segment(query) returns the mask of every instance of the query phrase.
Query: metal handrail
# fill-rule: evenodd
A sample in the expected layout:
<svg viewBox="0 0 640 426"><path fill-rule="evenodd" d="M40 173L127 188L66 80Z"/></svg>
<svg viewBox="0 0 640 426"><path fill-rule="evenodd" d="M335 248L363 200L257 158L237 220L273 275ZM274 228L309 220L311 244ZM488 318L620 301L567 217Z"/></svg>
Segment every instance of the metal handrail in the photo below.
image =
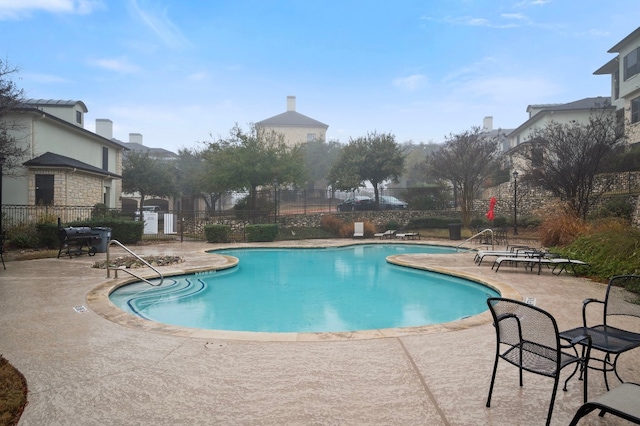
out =
<svg viewBox="0 0 640 426"><path fill-rule="evenodd" d="M123 271L150 285L154 286L158 286L162 285L164 277L161 272L151 265L141 257L132 251L120 242L116 240L110 240L107 245L106 258L107 278L111 277L110 276L110 271L113 270L115 271L114 278L118 278L117 274L119 270ZM110 248L112 244L116 244L122 248L155 272L157 273L160 279L159 283L155 284L148 280L127 269L121 268L111 268L109 263L110 255Z"/></svg>
<svg viewBox="0 0 640 426"><path fill-rule="evenodd" d="M488 231L491 235L491 245L492 251L494 248L494 241L493 230L489 228L487 228L477 233L469 238L465 240L455 247L457 251L462 245L463 244L487 232Z"/></svg>

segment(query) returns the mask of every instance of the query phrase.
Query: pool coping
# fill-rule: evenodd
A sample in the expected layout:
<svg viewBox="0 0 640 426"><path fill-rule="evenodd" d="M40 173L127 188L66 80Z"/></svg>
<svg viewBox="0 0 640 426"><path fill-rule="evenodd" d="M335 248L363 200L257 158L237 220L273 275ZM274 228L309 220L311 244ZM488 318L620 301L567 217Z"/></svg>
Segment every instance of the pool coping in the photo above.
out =
<svg viewBox="0 0 640 426"><path fill-rule="evenodd" d="M117 288L140 280L132 276L121 278L114 278L100 284L86 294L86 302L95 313L112 322L126 327L168 335L193 338L280 342L295 341L342 341L376 339L435 333L467 329L491 322L490 311L449 322L437 324L408 327L363 330L344 332L259 332L201 329L171 325L148 320L122 310L110 301L109 295ZM466 252L447 254L404 254L389 256L386 261L400 266L428 271L466 279L495 290L503 297L521 300L522 295L512 287L503 283L460 271L424 264L425 260L432 256L454 256L468 254L468 249ZM164 277L227 269L237 266L240 261L234 257L215 253L216 249L208 249L201 252L211 256L211 265L176 269L165 274ZM371 244L370 240L360 243L341 244L311 247L307 246L288 246L284 248L308 248L341 247L352 245ZM250 248L283 248L278 246L251 245ZM149 279L155 277L151 272L138 274L145 278ZM225 248L247 248L247 246L240 245Z"/></svg>

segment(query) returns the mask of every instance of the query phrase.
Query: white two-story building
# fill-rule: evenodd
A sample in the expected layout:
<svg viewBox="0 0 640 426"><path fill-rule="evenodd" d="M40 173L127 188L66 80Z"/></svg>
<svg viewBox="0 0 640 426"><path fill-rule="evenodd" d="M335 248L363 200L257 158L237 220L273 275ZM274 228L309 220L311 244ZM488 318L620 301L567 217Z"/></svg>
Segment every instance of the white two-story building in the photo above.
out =
<svg viewBox="0 0 640 426"><path fill-rule="evenodd" d="M28 99L21 107L7 115L5 119L17 123L16 129L11 134L19 144L26 148L26 153L21 162L22 166L2 178L2 205L41 206L93 206L97 204L104 204L110 208L120 208L122 157L125 147L116 141L105 138L84 128L84 117L88 107L81 101L63 100Z"/></svg>
<svg viewBox="0 0 640 426"><path fill-rule="evenodd" d="M617 53L615 57L593 73L597 75L610 75L611 81L611 98L619 118L623 120L628 144L634 144L640 142L640 26L610 49L607 53Z"/></svg>

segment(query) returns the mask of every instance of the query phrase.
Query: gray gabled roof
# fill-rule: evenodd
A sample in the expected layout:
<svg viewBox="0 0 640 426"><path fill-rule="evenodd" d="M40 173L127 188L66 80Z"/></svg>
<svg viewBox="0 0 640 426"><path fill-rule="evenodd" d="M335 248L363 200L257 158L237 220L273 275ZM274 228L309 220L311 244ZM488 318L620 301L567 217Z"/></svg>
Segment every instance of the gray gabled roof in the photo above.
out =
<svg viewBox="0 0 640 426"><path fill-rule="evenodd" d="M256 123L257 127L264 126L294 127L322 127L327 129L328 125L294 111L288 111Z"/></svg>
<svg viewBox="0 0 640 426"><path fill-rule="evenodd" d="M75 106L76 104L80 104L85 112L89 112L84 102L77 100L66 100L44 99L34 99L30 98L32 99L27 99L23 102L29 106L64 106L66 107L71 106Z"/></svg>
<svg viewBox="0 0 640 426"><path fill-rule="evenodd" d="M609 48L608 53L619 53L622 48L626 46L629 42L638 37L640 37L640 27L637 28L637 29L632 32L620 41L610 49Z"/></svg>
<svg viewBox="0 0 640 426"><path fill-rule="evenodd" d="M589 110L599 108L606 106L611 106L611 97L607 96L605 97L600 96L596 97L584 98L583 99L567 103L559 104L530 105L529 108L534 107L541 108L540 112L551 111L560 111L583 110Z"/></svg>
<svg viewBox="0 0 640 426"><path fill-rule="evenodd" d="M122 178L122 176L116 174L99 168L85 163L75 159L50 152L49 151L22 164L27 167L38 167L59 168L76 169L95 174L104 175L115 178Z"/></svg>
<svg viewBox="0 0 640 426"><path fill-rule="evenodd" d="M561 104L549 104L529 105L528 110L532 107L540 108L540 111L538 112L511 132L510 133L516 133L532 125L532 123L536 122L546 115L552 114L557 111L565 111L594 110L605 107L614 108L611 103L611 98L599 96L597 97L584 98L577 101Z"/></svg>
<svg viewBox="0 0 640 426"><path fill-rule="evenodd" d="M167 159L178 158L177 154L171 151L161 148L155 148L146 146L138 143L132 142L120 142L131 151L142 152L148 152L151 157L161 159Z"/></svg>

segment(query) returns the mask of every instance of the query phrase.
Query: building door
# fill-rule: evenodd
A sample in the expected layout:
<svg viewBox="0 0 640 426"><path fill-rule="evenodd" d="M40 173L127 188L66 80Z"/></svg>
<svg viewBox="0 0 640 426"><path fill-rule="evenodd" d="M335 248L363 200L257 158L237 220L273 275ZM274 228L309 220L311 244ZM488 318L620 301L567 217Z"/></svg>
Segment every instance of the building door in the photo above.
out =
<svg viewBox="0 0 640 426"><path fill-rule="evenodd" d="M35 201L36 205L52 205L54 200L54 175L50 175L36 174L35 177Z"/></svg>

